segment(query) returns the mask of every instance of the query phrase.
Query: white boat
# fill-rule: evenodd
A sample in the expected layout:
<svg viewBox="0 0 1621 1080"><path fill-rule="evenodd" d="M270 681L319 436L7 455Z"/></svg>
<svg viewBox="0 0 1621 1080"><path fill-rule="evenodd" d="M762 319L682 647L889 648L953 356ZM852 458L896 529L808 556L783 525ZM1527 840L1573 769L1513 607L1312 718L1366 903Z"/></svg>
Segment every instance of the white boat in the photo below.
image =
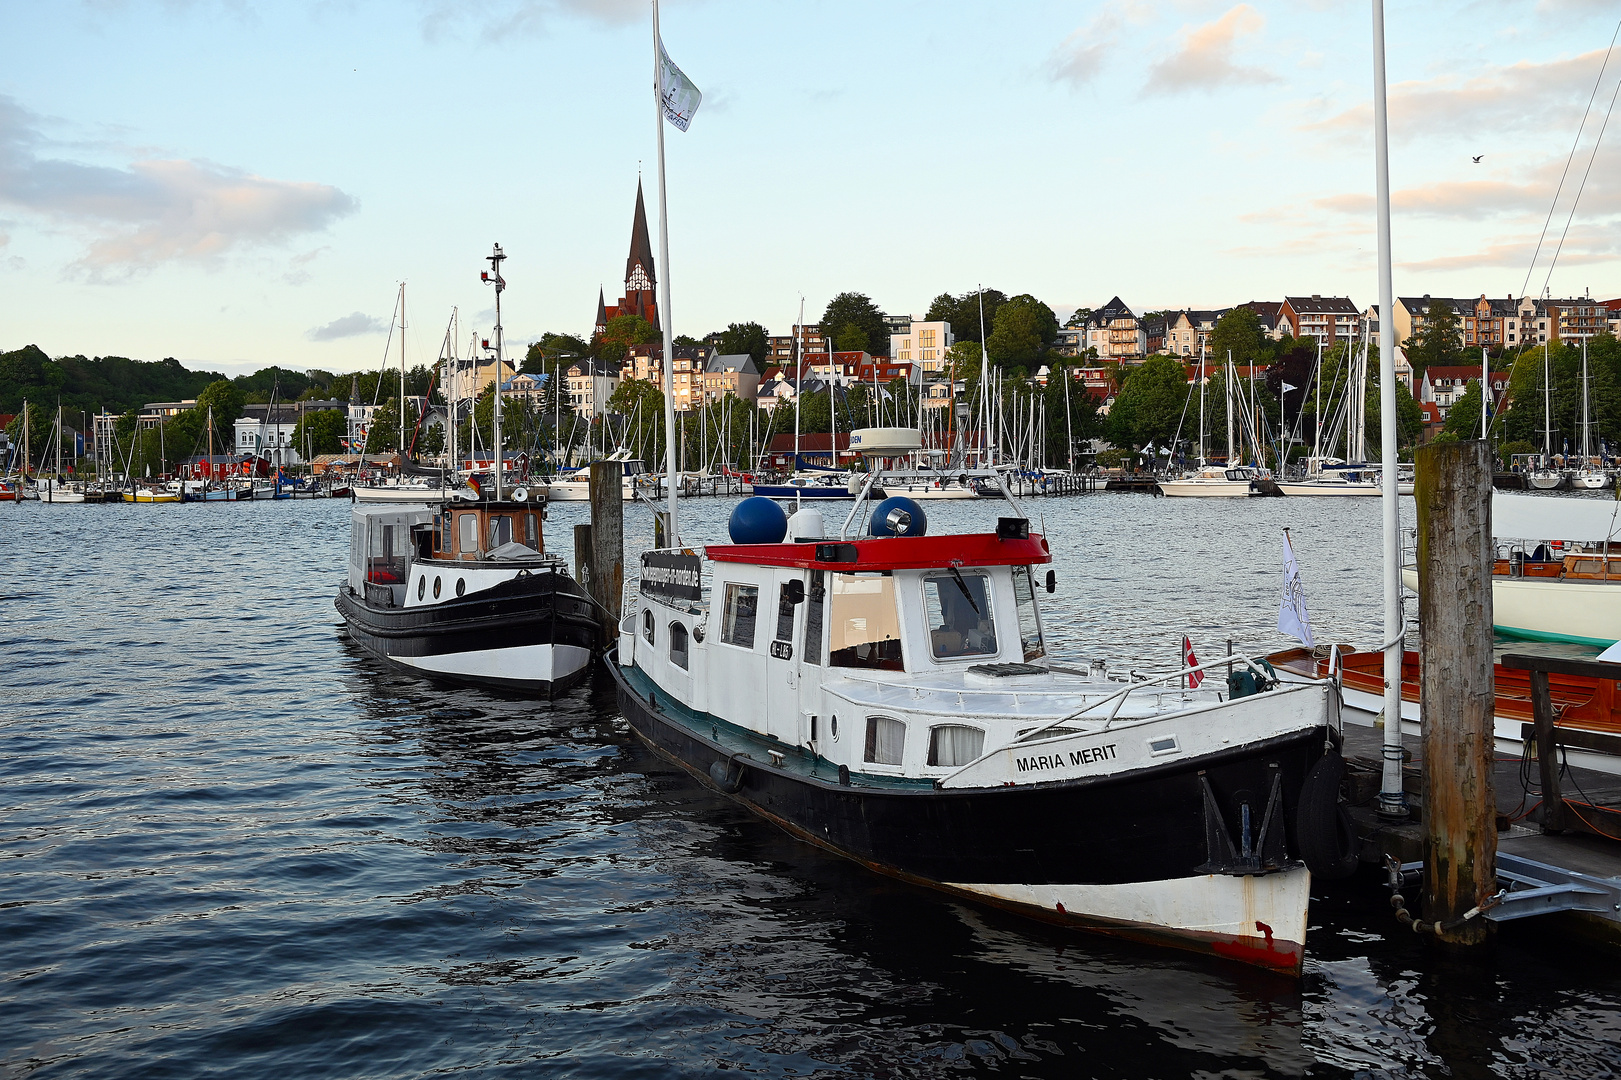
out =
<svg viewBox="0 0 1621 1080"><path fill-rule="evenodd" d="M1539 490L1552 490L1557 489L1565 483L1565 475L1562 471L1548 467L1544 467L1533 470L1526 479L1530 487Z"/></svg>
<svg viewBox="0 0 1621 1080"><path fill-rule="evenodd" d="M1572 488L1580 490L1596 490L1605 488L1609 486L1609 477L1603 470L1591 465L1583 465L1569 475Z"/></svg>
<svg viewBox="0 0 1621 1080"><path fill-rule="evenodd" d="M1334 694L1329 681L1239 695L1180 685L1195 668L1137 681L1051 662L1037 599L1037 574L1052 554L994 472L982 469L1012 509L991 532L929 536L921 506L900 495L871 504L882 473L870 473L842 530L827 536L820 509L804 507L791 517L763 496L743 501L732 513L731 543L644 552L639 593L623 616L611 666L630 728L659 753L789 833L885 874L1055 923L1191 949L1287 972L1300 971L1312 872L1294 856L1335 848L1334 794L1320 778Z"/></svg>
<svg viewBox="0 0 1621 1080"><path fill-rule="evenodd" d="M443 501L454 497L460 489L434 481L402 480L397 482L366 486L355 485L351 489L353 501L373 503L415 503ZM270 498L274 496L274 491L264 495L256 484L253 498Z"/></svg>
<svg viewBox="0 0 1621 1080"><path fill-rule="evenodd" d="M1379 497L1382 493L1381 485L1369 474L1361 471L1347 472L1336 470L1325 470L1317 474L1293 481L1275 480L1276 486L1285 496L1342 497Z"/></svg>
<svg viewBox="0 0 1621 1080"><path fill-rule="evenodd" d="M43 503L82 503L86 501L84 493L67 486L59 480L47 476L36 479L36 497Z"/></svg>
<svg viewBox="0 0 1621 1080"><path fill-rule="evenodd" d="M1246 497L1257 493L1257 472L1249 466L1226 466L1206 465L1179 478L1160 480L1157 485L1164 495L1174 497Z"/></svg>

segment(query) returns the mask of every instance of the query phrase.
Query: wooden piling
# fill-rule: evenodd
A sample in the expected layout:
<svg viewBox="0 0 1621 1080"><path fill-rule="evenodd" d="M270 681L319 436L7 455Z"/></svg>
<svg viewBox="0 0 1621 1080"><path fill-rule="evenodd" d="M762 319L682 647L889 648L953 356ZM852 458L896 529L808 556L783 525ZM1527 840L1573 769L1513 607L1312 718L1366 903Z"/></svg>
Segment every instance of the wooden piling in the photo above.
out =
<svg viewBox="0 0 1621 1080"><path fill-rule="evenodd" d="M597 461L590 466L589 490L592 520L590 542L593 567L592 579L587 587L596 604L606 640L612 641L618 632L617 625L621 610L624 579L622 474L624 465L618 461Z"/></svg>
<svg viewBox="0 0 1621 1080"><path fill-rule="evenodd" d="M1491 453L1485 441L1467 441L1427 445L1415 452L1419 591L1425 847L1425 918L1443 924L1441 939L1458 943L1479 943L1487 937L1488 921L1479 917L1451 925L1496 892L1496 834L1493 774L1494 691L1491 574L1493 552L1491 518Z"/></svg>
<svg viewBox="0 0 1621 1080"><path fill-rule="evenodd" d="M591 583L595 576L594 569L594 556L592 534L592 523L583 523L574 525L575 578L591 596Z"/></svg>

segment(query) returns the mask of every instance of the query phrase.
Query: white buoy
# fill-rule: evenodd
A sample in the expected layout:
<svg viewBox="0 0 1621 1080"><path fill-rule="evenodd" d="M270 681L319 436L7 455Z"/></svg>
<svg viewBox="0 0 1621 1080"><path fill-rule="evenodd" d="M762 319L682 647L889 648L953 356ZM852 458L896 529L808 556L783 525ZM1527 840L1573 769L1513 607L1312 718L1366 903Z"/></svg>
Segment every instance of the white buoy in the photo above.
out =
<svg viewBox="0 0 1621 1080"><path fill-rule="evenodd" d="M820 511L809 507L798 510L789 517L787 525L787 534L789 542L797 542L824 539L826 534L824 518Z"/></svg>

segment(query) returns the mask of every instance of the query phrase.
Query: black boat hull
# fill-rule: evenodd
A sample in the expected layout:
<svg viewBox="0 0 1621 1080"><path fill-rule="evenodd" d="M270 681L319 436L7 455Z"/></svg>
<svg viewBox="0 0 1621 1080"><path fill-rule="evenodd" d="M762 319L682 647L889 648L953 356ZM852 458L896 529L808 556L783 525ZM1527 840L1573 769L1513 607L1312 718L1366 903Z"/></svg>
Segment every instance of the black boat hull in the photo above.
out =
<svg viewBox="0 0 1621 1080"><path fill-rule="evenodd" d="M698 728L706 721L663 704L658 691L638 692L610 653L608 663L618 686L620 705L633 730L655 751L793 835L888 875L1050 921L1217 955L1296 974L1303 958L1305 907L1311 877L1302 865L1291 861L1270 873L1212 872L1205 782L1236 848L1245 803L1257 829L1275 782L1281 791L1286 850L1295 852L1294 813L1307 772L1323 752L1324 734L1321 726L1179 763L1113 776L996 788L954 789L829 781L805 771L743 756Z"/></svg>
<svg viewBox="0 0 1621 1080"><path fill-rule="evenodd" d="M553 694L585 677L602 639L591 601L579 584L566 574L549 571L520 576L487 590L440 604L400 608L373 603L344 586L335 600L351 638L376 657L416 674L461 684Z"/></svg>

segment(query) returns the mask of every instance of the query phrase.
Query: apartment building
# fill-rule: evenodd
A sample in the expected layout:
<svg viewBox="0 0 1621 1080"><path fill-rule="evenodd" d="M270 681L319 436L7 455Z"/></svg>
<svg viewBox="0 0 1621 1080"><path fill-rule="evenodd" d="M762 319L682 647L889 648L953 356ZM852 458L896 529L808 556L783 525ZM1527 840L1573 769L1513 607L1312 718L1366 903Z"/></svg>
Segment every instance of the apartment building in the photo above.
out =
<svg viewBox="0 0 1621 1080"><path fill-rule="evenodd" d="M931 373L938 372L945 366L945 351L953 346L954 339L949 323L942 321L909 321L906 331L890 336L889 357L898 362L918 363L923 371Z"/></svg>
<svg viewBox="0 0 1621 1080"><path fill-rule="evenodd" d="M1140 361L1146 357L1148 350L1147 336L1139 317L1115 295L1107 304L1094 310L1086 324L1085 347L1096 350L1097 358L1116 361Z"/></svg>
<svg viewBox="0 0 1621 1080"><path fill-rule="evenodd" d="M562 370L570 407L579 415L587 418L601 415L607 411L607 404L617 390L622 380L621 372L597 360L585 357Z"/></svg>
<svg viewBox="0 0 1621 1080"><path fill-rule="evenodd" d="M1443 420L1453 404L1464 395L1470 382L1481 380L1481 371L1479 366L1430 366L1421 375L1416 399L1421 403L1434 404ZM1508 386L1510 372L1505 371L1488 372L1488 385L1494 410L1498 407Z"/></svg>
<svg viewBox="0 0 1621 1080"><path fill-rule="evenodd" d="M1361 334L1361 315L1357 306L1348 298L1314 294L1310 296L1285 297L1279 310L1279 319L1287 324L1290 335L1297 339L1309 336L1317 338L1326 347L1359 339Z"/></svg>
<svg viewBox="0 0 1621 1080"><path fill-rule="evenodd" d="M720 354L716 352L709 356L703 370L703 401L708 402L716 401L729 396L750 402L755 402L760 382L760 376L750 354Z"/></svg>
<svg viewBox="0 0 1621 1080"><path fill-rule="evenodd" d="M1185 309L1168 318L1164 351L1171 355L1181 357L1198 357L1203 348L1207 347L1209 336L1218 320L1230 309Z"/></svg>

